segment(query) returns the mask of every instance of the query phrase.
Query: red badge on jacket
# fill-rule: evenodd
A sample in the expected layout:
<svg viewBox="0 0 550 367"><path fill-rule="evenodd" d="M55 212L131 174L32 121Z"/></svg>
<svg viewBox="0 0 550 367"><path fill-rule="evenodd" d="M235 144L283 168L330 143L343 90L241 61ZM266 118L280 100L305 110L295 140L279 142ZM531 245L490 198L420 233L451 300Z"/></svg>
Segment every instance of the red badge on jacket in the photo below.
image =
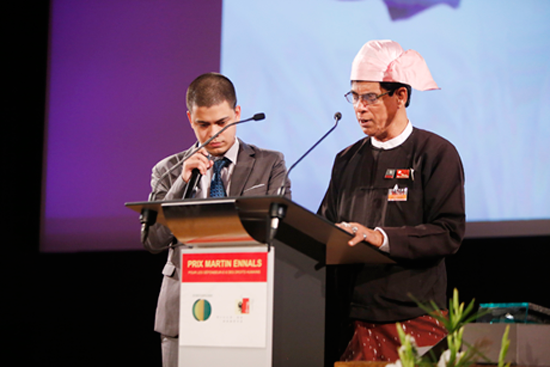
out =
<svg viewBox="0 0 550 367"><path fill-rule="evenodd" d="M396 172L396 178L399 179L409 179L410 177L410 170L408 169L397 169Z"/></svg>

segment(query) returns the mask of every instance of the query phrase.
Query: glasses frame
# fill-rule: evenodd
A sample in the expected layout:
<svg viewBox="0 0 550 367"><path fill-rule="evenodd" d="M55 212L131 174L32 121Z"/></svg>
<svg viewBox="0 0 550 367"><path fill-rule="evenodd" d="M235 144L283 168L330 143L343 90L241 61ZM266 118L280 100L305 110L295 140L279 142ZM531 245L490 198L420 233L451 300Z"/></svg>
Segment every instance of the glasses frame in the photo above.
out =
<svg viewBox="0 0 550 367"><path fill-rule="evenodd" d="M358 94L352 91L347 92L344 96L349 103L354 104L359 103L357 102L361 101L367 105L372 105L378 102L379 98L383 96L391 93L391 91L389 91L376 95L374 93ZM367 97L365 97L370 95L374 95L376 96L372 99L367 99Z"/></svg>

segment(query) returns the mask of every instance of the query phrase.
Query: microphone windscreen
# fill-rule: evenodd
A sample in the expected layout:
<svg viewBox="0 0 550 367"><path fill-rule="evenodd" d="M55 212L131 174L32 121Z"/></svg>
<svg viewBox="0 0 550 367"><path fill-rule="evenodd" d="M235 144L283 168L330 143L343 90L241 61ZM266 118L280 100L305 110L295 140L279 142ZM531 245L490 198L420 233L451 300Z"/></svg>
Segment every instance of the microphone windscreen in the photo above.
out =
<svg viewBox="0 0 550 367"><path fill-rule="evenodd" d="M342 114L340 112L336 112L334 116L334 119L338 121L342 118Z"/></svg>
<svg viewBox="0 0 550 367"><path fill-rule="evenodd" d="M257 121L265 119L265 114L263 113L257 113L253 116L253 120Z"/></svg>

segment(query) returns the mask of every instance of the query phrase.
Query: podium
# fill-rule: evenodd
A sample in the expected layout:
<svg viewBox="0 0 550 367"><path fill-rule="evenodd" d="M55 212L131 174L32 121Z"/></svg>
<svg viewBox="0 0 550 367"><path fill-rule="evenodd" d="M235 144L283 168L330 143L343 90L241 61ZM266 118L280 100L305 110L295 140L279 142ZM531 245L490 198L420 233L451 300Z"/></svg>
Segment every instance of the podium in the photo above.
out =
<svg viewBox="0 0 550 367"><path fill-rule="evenodd" d="M334 341L330 300L332 292L327 276L332 265L361 263L392 264L392 260L373 246L363 243L353 247L346 245L352 236L325 219L285 198L277 196L237 197L173 201L126 203L128 207L138 212L145 208L158 211L157 222L167 226L184 246L181 251L182 267L180 309L180 341L179 366L328 366L334 363ZM279 222L274 238L270 238L272 204L284 208L285 215Z"/></svg>

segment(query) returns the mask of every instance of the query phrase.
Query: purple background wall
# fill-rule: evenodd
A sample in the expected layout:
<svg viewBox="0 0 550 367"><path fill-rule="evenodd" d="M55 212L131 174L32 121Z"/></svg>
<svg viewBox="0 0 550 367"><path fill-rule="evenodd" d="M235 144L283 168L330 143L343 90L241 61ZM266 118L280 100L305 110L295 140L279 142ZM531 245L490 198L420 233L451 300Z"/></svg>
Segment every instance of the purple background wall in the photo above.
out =
<svg viewBox="0 0 550 367"><path fill-rule="evenodd" d="M149 179L152 166L165 156L186 149L195 139L186 119L185 94L188 84L200 73L220 70L221 0L195 1L166 0L161 2L151 1L80 1L54 0L51 7L47 125L45 156L43 219L41 250L47 252L140 248L138 216L122 205L126 202L146 200L150 190Z"/></svg>

